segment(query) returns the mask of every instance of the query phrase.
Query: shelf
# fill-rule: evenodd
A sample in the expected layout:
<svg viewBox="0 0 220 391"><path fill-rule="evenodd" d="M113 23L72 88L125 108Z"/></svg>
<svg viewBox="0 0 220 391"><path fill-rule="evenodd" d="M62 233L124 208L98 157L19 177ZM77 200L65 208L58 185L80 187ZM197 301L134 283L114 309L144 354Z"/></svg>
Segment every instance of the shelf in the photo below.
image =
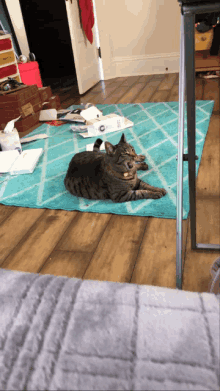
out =
<svg viewBox="0 0 220 391"><path fill-rule="evenodd" d="M210 51L202 51L200 52L195 52L195 70L196 72L200 71L219 71L220 69L220 56L211 56L209 52Z"/></svg>
<svg viewBox="0 0 220 391"><path fill-rule="evenodd" d="M11 75L7 77L0 79L0 83L4 82L4 81L8 80L8 77L12 78L16 78L17 81L21 82L20 73L16 73L16 74Z"/></svg>

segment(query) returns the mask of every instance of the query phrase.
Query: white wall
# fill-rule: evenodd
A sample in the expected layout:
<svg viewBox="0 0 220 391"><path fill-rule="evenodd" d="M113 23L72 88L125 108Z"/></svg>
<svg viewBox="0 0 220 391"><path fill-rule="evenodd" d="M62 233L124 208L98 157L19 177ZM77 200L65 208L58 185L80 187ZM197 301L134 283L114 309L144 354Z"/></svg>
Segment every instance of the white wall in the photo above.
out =
<svg viewBox="0 0 220 391"><path fill-rule="evenodd" d="M30 51L29 48L25 29L21 10L19 0L6 0L6 3L11 19L19 45L21 49L22 54L28 56Z"/></svg>
<svg viewBox="0 0 220 391"><path fill-rule="evenodd" d="M105 79L123 76L139 75L172 72L179 72L179 47L180 25L180 8L177 0L95 0L96 6L104 75ZM29 49L24 25L20 7L19 0L6 0L6 2L21 50L23 54L28 55Z"/></svg>
<svg viewBox="0 0 220 391"><path fill-rule="evenodd" d="M124 76L172 72L179 72L179 48L180 26L180 6L176 0L96 0L96 5L99 31L105 80L107 78Z"/></svg>

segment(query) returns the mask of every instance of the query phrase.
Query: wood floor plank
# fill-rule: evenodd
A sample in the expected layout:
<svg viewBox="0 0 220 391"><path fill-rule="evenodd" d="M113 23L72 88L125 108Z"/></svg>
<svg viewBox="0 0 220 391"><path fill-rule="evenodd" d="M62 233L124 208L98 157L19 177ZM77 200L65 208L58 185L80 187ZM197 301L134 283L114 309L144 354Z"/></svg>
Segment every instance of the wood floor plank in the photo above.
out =
<svg viewBox="0 0 220 391"><path fill-rule="evenodd" d="M79 95L78 91L74 88L69 89L71 90L63 91L62 94L59 94L61 104L61 107L63 103L67 100L72 99L70 98L74 99L74 98L79 96ZM57 95L58 95L58 94L54 94Z"/></svg>
<svg viewBox="0 0 220 391"><path fill-rule="evenodd" d="M210 284L211 278L210 269L215 260L219 257L220 253L218 253L207 251L200 251L199 253L194 250L188 250L184 266L184 272L182 289L185 291L198 292L210 292Z"/></svg>
<svg viewBox="0 0 220 391"><path fill-rule="evenodd" d="M178 84L174 84L167 99L168 102L177 102L179 99L179 86Z"/></svg>
<svg viewBox="0 0 220 391"><path fill-rule="evenodd" d="M39 270L52 251L72 220L76 216L77 212L72 212L61 210L46 210L39 220L37 224L34 224L27 234L13 250L3 263L1 267L13 270L25 271L35 273ZM42 210L36 209L30 209L33 215Z"/></svg>
<svg viewBox="0 0 220 391"><path fill-rule="evenodd" d="M130 77L129 77L125 80L122 82L121 86L124 87L130 87L139 82L140 76L132 76Z"/></svg>
<svg viewBox="0 0 220 391"><path fill-rule="evenodd" d="M140 77L138 81L138 83L143 83L147 84L152 78L153 80L153 75L144 75L140 76Z"/></svg>
<svg viewBox="0 0 220 391"><path fill-rule="evenodd" d="M91 89L91 92L96 93L96 92L100 92L105 89L107 85L111 85L112 81L108 81L110 82L102 80Z"/></svg>
<svg viewBox="0 0 220 391"><path fill-rule="evenodd" d="M95 105L97 100L97 98L100 94L101 93L96 93L92 94L92 92L90 95L82 96L78 99L78 104L82 104L84 105L88 103L91 103Z"/></svg>
<svg viewBox="0 0 220 391"><path fill-rule="evenodd" d="M157 78L152 78L150 81L149 85L147 84L146 86L135 99L136 104L137 103L140 103L149 102L151 98L156 91L159 86L163 80L164 76L163 78L159 77Z"/></svg>
<svg viewBox="0 0 220 391"><path fill-rule="evenodd" d="M114 84L112 87L112 83L105 83L104 81L100 81L99 83L95 85L95 86L85 93L86 94L81 95L81 99L85 102L83 103L89 103L90 101L90 99L97 97L97 95L101 93L105 93L105 91L107 88L114 87Z"/></svg>
<svg viewBox="0 0 220 391"><path fill-rule="evenodd" d="M128 86L121 86L116 90L108 97L104 100L104 104L114 104L119 102L123 97L130 89L132 87Z"/></svg>
<svg viewBox="0 0 220 391"><path fill-rule="evenodd" d="M220 196L220 117L216 115L212 115L210 122L209 129L207 134L203 151L197 179L197 195L205 196L210 195L215 195Z"/></svg>
<svg viewBox="0 0 220 391"><path fill-rule="evenodd" d="M48 274L58 276L66 276L70 278L82 278L89 264L92 254L83 252L74 252L55 250L50 255L48 259L39 271L40 274Z"/></svg>
<svg viewBox="0 0 220 391"><path fill-rule="evenodd" d="M98 104L98 103L102 104L106 104L106 99L112 95L115 94L115 90L116 91L116 95L117 97L117 92L119 88L123 81L122 79L122 81L116 84L117 83L111 83L111 84L106 86L104 90L102 90L98 95L97 93L93 100L94 104Z"/></svg>
<svg viewBox="0 0 220 391"><path fill-rule="evenodd" d="M166 74L164 79L163 79L161 84L159 85L158 90L158 91L169 90L172 88L176 80L177 76L177 74L175 73L171 74Z"/></svg>
<svg viewBox="0 0 220 391"><path fill-rule="evenodd" d="M78 96L79 94L78 89L79 88L75 85L70 88L66 89L66 88L53 92L53 95L59 95L60 101L62 105L62 103L63 101L70 98L71 97Z"/></svg>
<svg viewBox="0 0 220 391"><path fill-rule="evenodd" d="M220 192L219 175L220 171L219 162L220 125L219 116L215 115L211 117L211 119L209 128L205 143L197 180L196 210L197 222L197 234L196 239L197 243L203 243L220 244ZM210 268L215 259L220 255L220 252L191 250L190 230L189 232L184 271L183 289L198 292L208 292L210 288L209 284L211 279Z"/></svg>
<svg viewBox="0 0 220 391"><path fill-rule="evenodd" d="M139 82L134 84L128 92L124 95L123 96L117 103L131 103L135 102L136 98L145 87L147 83L147 81L145 82ZM150 82L151 77L149 77L148 79Z"/></svg>
<svg viewBox="0 0 220 391"><path fill-rule="evenodd" d="M220 78L218 79L205 79L204 88L204 98L202 99L209 100L214 100L214 106L213 110L219 112L220 108L219 104L220 96L219 98L220 92Z"/></svg>
<svg viewBox="0 0 220 391"><path fill-rule="evenodd" d="M124 216L113 215L102 237L83 278L85 279L104 280L122 282L129 282L132 274L134 265L139 249L147 222L147 218L144 217Z"/></svg>
<svg viewBox="0 0 220 391"><path fill-rule="evenodd" d="M159 90L157 91L153 94L149 100L151 102L163 102L167 101L168 96L170 95L170 91L168 90Z"/></svg>
<svg viewBox="0 0 220 391"><path fill-rule="evenodd" d="M125 78L120 78L120 85L117 85L117 89L116 87L110 94L108 92L101 96L100 98L104 99L103 102L105 104L111 104L118 103L118 102L132 87L137 82L140 77L138 76L133 76L135 77L131 77L124 79ZM114 87L112 85L111 83L110 89Z"/></svg>
<svg viewBox="0 0 220 391"><path fill-rule="evenodd" d="M74 97L70 98L66 100L64 100L66 101L62 103L62 108L65 109L69 108L72 105L77 105L81 103L80 99L79 97L73 98Z"/></svg>
<svg viewBox="0 0 220 391"><path fill-rule="evenodd" d="M152 81L154 80L157 80L162 82L166 76L166 74L155 74L154 76L153 74Z"/></svg>
<svg viewBox="0 0 220 391"><path fill-rule="evenodd" d="M220 244L220 193L219 195L201 196L197 197L196 201L197 219L197 243L203 243Z"/></svg>
<svg viewBox="0 0 220 391"><path fill-rule="evenodd" d="M3 221L9 217L9 215L11 215L16 209L17 208L13 206L9 206L1 204L0 205L0 223L1 225Z"/></svg>
<svg viewBox="0 0 220 391"><path fill-rule="evenodd" d="M177 75L172 87L171 88L170 94L167 100L171 102L172 101L178 101L179 99L179 76ZM204 82L202 79L196 78L195 88L195 92L196 100L203 100L204 90Z"/></svg>
<svg viewBox="0 0 220 391"><path fill-rule="evenodd" d="M179 85L179 73L175 74L177 75L175 80L174 85Z"/></svg>
<svg viewBox="0 0 220 391"><path fill-rule="evenodd" d="M44 211L43 209L33 209L27 208L17 207L15 211L11 214L8 217L0 226L0 265L2 265L7 257L13 249L22 239L26 237L30 229L41 216L43 215Z"/></svg>
<svg viewBox="0 0 220 391"><path fill-rule="evenodd" d="M171 219L166 219L150 218L144 235L142 243L135 265L133 274L130 282L137 284L147 284L155 286L162 286L164 287L175 288L176 284L176 221ZM185 242L187 222L185 219L184 224L184 237L183 242Z"/></svg>
<svg viewBox="0 0 220 391"><path fill-rule="evenodd" d="M113 82L115 81L109 80L111 81L101 81L92 88L87 92L81 96L81 98L88 101L89 97L91 96L93 97L100 93L105 93L106 89L112 87L112 88L115 87L115 88L118 87L118 83Z"/></svg>
<svg viewBox="0 0 220 391"><path fill-rule="evenodd" d="M111 218L111 214L85 213L79 212L77 216L69 227L67 231L58 244L56 248L57 250L72 251L81 251L85 253L89 253L93 252L96 248L104 230L109 222Z"/></svg>
<svg viewBox="0 0 220 391"><path fill-rule="evenodd" d="M123 83L128 79L131 77L116 77L118 78L111 79L111 85L113 85L118 86L123 84L121 83Z"/></svg>
<svg viewBox="0 0 220 391"><path fill-rule="evenodd" d="M134 85L135 85L139 78L139 76L133 76L135 77L130 77L123 81L118 88L113 91L110 96L105 99L104 102L106 104L111 104L118 103L123 98L126 93L130 91L133 86Z"/></svg>
<svg viewBox="0 0 220 391"><path fill-rule="evenodd" d="M203 100L204 90L204 81L202 79L196 78L195 89L195 99L198 100Z"/></svg>
<svg viewBox="0 0 220 391"><path fill-rule="evenodd" d="M209 292L211 279L210 270L211 266L216 259L220 256L220 252L214 251L191 250L190 230L189 228L189 236L187 246L186 257L184 267L183 290L198 292ZM220 234L219 230L220 224L220 204L219 197L214 196L203 198L197 197L197 243L205 243L220 244Z"/></svg>

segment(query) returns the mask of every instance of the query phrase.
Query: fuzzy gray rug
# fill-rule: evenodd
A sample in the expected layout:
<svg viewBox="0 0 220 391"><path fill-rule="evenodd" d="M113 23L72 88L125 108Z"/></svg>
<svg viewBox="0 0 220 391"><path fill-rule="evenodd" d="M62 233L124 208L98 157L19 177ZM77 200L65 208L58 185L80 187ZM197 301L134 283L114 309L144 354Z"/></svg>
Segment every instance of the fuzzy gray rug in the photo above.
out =
<svg viewBox="0 0 220 391"><path fill-rule="evenodd" d="M219 297L209 293L200 294L150 286L92 281L17 272L0 269L0 390L185 390L219 390Z"/></svg>

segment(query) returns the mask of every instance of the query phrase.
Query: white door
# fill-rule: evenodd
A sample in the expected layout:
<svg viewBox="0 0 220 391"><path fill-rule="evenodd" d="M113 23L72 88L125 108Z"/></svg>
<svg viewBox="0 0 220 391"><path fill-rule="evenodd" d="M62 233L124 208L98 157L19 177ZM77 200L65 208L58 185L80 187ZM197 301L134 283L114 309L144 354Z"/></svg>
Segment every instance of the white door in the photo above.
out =
<svg viewBox="0 0 220 391"><path fill-rule="evenodd" d="M65 1L66 5L68 19L74 57L77 78L79 91L80 94L84 94L88 90L100 81L99 58L97 49L96 44L95 29L93 27L93 45L88 41L81 27L80 18L80 11L77 0Z"/></svg>

